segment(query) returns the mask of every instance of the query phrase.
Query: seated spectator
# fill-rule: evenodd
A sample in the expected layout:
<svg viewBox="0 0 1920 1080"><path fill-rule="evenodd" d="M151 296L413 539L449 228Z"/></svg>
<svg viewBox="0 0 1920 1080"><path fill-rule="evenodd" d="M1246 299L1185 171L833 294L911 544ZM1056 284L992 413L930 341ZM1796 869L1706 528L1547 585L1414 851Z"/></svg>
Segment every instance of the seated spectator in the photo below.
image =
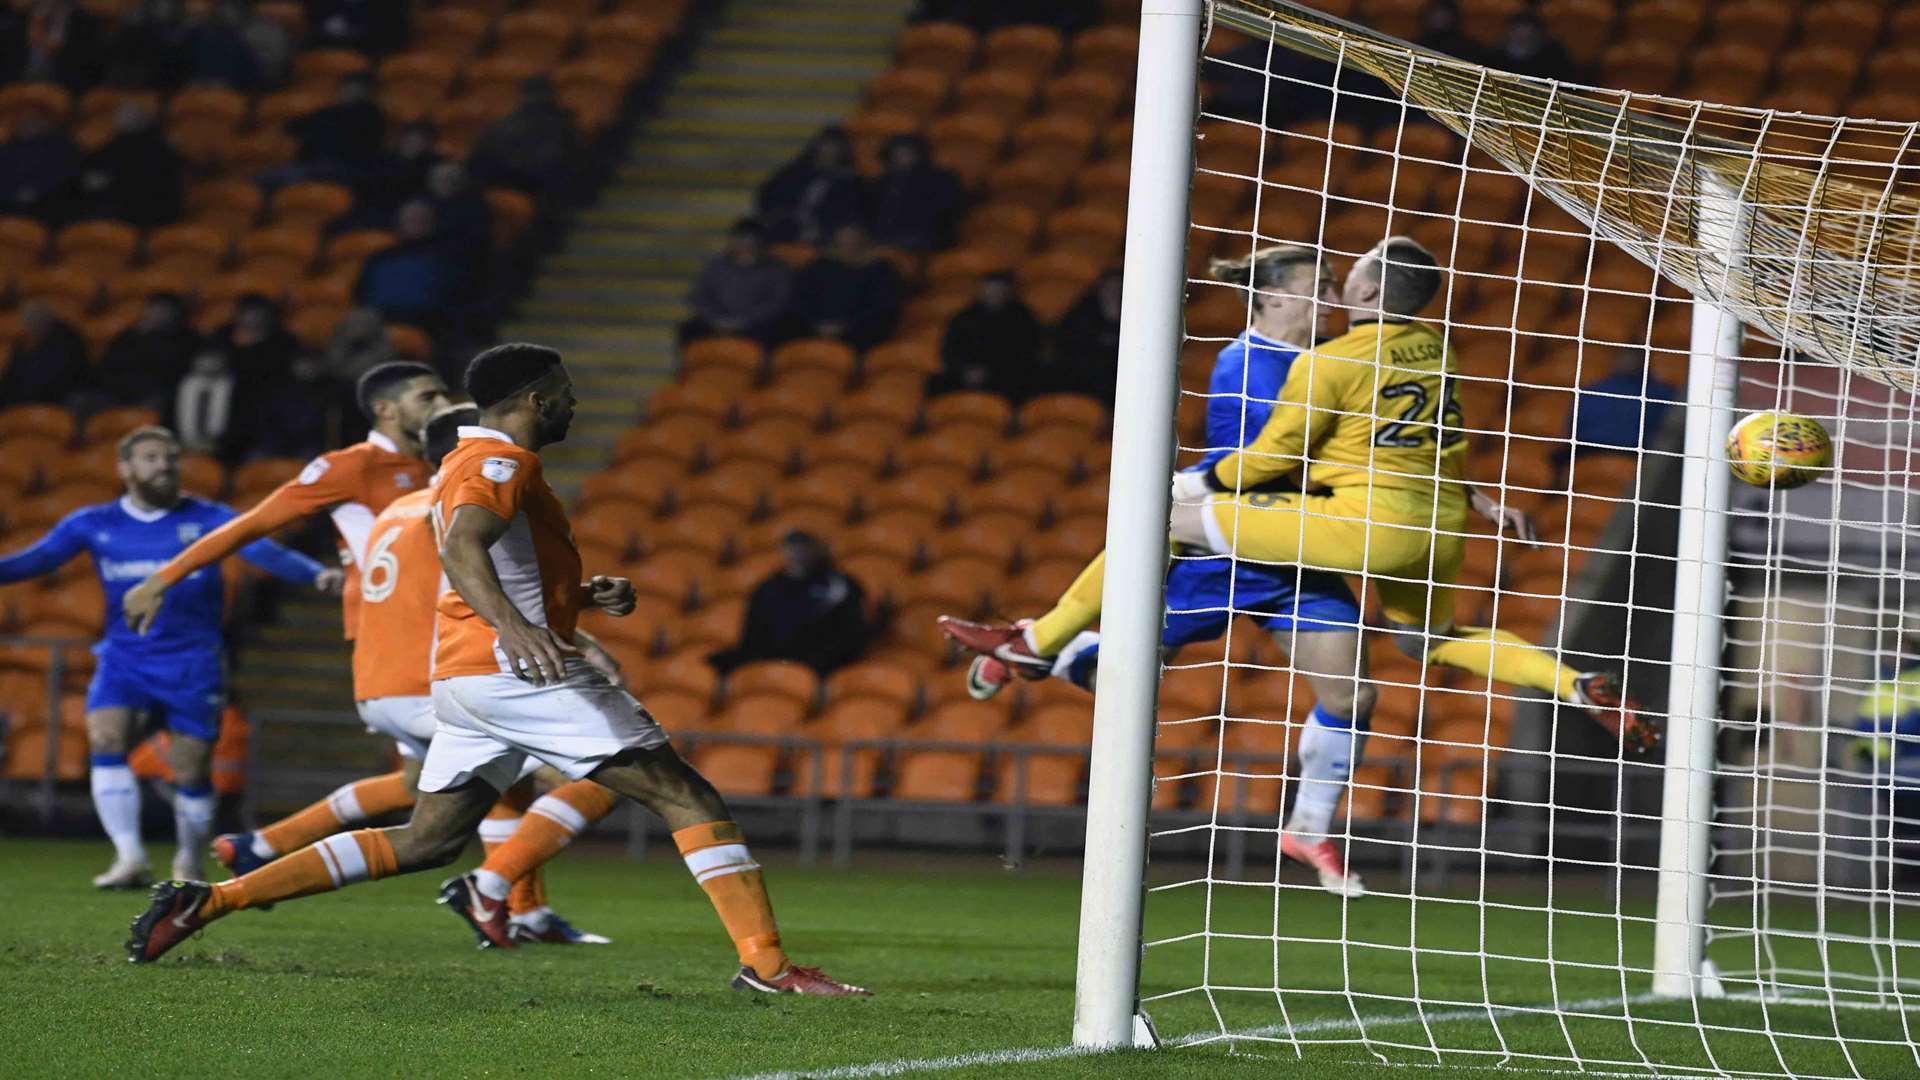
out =
<svg viewBox="0 0 1920 1080"><path fill-rule="evenodd" d="M243 401L252 401L262 391L289 379L293 360L301 352L298 342L283 325L279 305L259 294L248 294L239 299L233 320L213 334L209 344L222 354L235 381L236 391Z"/></svg>
<svg viewBox="0 0 1920 1080"><path fill-rule="evenodd" d="M467 164L482 187L507 186L536 195L565 195L574 177L571 171L577 167L576 152L579 141L572 111L555 100L552 83L546 76L533 76L521 85L521 101L512 112L489 125L478 137Z"/></svg>
<svg viewBox="0 0 1920 1080"><path fill-rule="evenodd" d="M292 44L284 29L270 19L254 12L241 0L218 0L209 14L194 26L192 41L194 81L223 85L240 91L257 92L283 84L291 68Z"/></svg>
<svg viewBox="0 0 1920 1080"><path fill-rule="evenodd" d="M1485 63L1490 59L1488 51L1461 29L1458 7L1454 0L1430 0L1421 12L1421 33L1417 43L1427 48L1455 58L1475 63Z"/></svg>
<svg viewBox="0 0 1920 1080"><path fill-rule="evenodd" d="M841 339L861 351L885 339L891 333L902 303L904 288L894 264L875 254L865 227L852 221L837 228L829 251L800 270L795 280L794 305L797 318L814 336Z"/></svg>
<svg viewBox="0 0 1920 1080"><path fill-rule="evenodd" d="M370 307L359 307L348 313L337 326L325 350L322 358L329 375L353 385L363 373L377 366L400 359L389 337L386 323L378 310Z"/></svg>
<svg viewBox="0 0 1920 1080"><path fill-rule="evenodd" d="M4 374L0 376L0 408L26 404L69 404L85 378L88 356L86 344L76 330L60 319L51 307L43 301L29 300L21 308L21 329L12 346Z"/></svg>
<svg viewBox="0 0 1920 1080"><path fill-rule="evenodd" d="M187 321L185 304L179 296L171 293L156 293L149 296L138 320L112 339L93 375L93 391L103 397L103 405L145 407L164 413L172 401L178 383L185 377L202 346L202 339Z"/></svg>
<svg viewBox="0 0 1920 1080"><path fill-rule="evenodd" d="M249 403L232 440L243 458L270 457L309 458L334 445L344 408L351 404L351 386L333 377L319 357L309 355L297 358L292 365L292 379L267 388Z"/></svg>
<svg viewBox="0 0 1920 1080"><path fill-rule="evenodd" d="M375 86L372 75L354 74L339 79L334 103L289 122L286 129L299 141L298 166L283 182L298 180L328 180L348 182L376 171L384 158L385 117L374 96Z"/></svg>
<svg viewBox="0 0 1920 1080"><path fill-rule="evenodd" d="M706 262L687 299L694 315L680 325L678 337L681 344L706 336L729 334L750 336L771 343L787 333L794 272L783 262L767 252L761 228L751 220L740 220L731 229L726 249Z"/></svg>
<svg viewBox="0 0 1920 1080"><path fill-rule="evenodd" d="M734 647L711 654L708 661L723 674L751 661L788 660L808 664L823 676L859 658L865 652L872 630L866 611L863 586L835 566L829 548L815 536L796 530L782 538L781 551L786 564L756 587L750 597L739 642Z"/></svg>
<svg viewBox="0 0 1920 1080"><path fill-rule="evenodd" d="M818 133L801 153L761 185L756 196L756 214L772 243L798 242L816 245L825 243L841 225L865 219L863 184L854 167L851 143L842 128L829 126Z"/></svg>
<svg viewBox="0 0 1920 1080"><path fill-rule="evenodd" d="M437 128L430 120L418 120L401 127L391 147L357 184L353 209L328 226L331 231L340 232L362 229L389 229L401 205L427 192L428 178L432 170L448 160L439 153Z"/></svg>
<svg viewBox="0 0 1920 1080"><path fill-rule="evenodd" d="M184 0L144 0L140 7L121 21L107 43L104 76L106 83L118 87L148 89L169 93L183 86L195 67L194 38L195 28L187 22Z"/></svg>
<svg viewBox="0 0 1920 1080"><path fill-rule="evenodd" d="M434 211L437 233L473 268L484 266L489 260L492 237L492 210L483 191L472 183L465 166L455 161L440 161L427 173L424 195Z"/></svg>
<svg viewBox="0 0 1920 1080"><path fill-rule="evenodd" d="M147 228L169 223L182 216L185 188L185 165L156 124L153 110L141 102L129 101L119 105L114 114L116 136L84 158L79 179L80 216L121 219Z"/></svg>
<svg viewBox="0 0 1920 1080"><path fill-rule="evenodd" d="M395 218L394 233L398 243L372 256L363 266L355 288L355 303L375 309L388 320L429 328L430 332L444 327L463 295L469 272L460 250L438 231L434 207L425 199L414 199L403 206Z"/></svg>
<svg viewBox="0 0 1920 1080"><path fill-rule="evenodd" d="M81 167L81 153L71 137L38 109L24 111L15 122L12 135L0 144L0 213L32 215L55 223L65 218Z"/></svg>
<svg viewBox="0 0 1920 1080"><path fill-rule="evenodd" d="M931 161L925 140L917 135L900 135L888 140L884 150L884 171L870 184L867 201L873 239L879 244L921 253L946 246L965 201L962 185L954 174Z"/></svg>
<svg viewBox="0 0 1920 1080"><path fill-rule="evenodd" d="M1566 81L1584 82L1588 74L1562 43L1553 37L1543 21L1531 11L1524 11L1510 19L1505 38L1489 61L1493 67L1519 74Z"/></svg>
<svg viewBox="0 0 1920 1080"><path fill-rule="evenodd" d="M1053 332L1051 359L1036 371L1031 393L1076 393L1099 398L1111 409L1115 396L1122 289L1122 276L1118 270L1109 270L1096 281L1087 294L1070 309Z"/></svg>
<svg viewBox="0 0 1920 1080"><path fill-rule="evenodd" d="M1642 348L1622 347L1616 351L1614 364L1608 375L1579 389L1568 420L1574 451L1596 450L1634 452L1652 445L1679 395L1676 388L1660 380L1648 367L1648 353Z"/></svg>
<svg viewBox="0 0 1920 1080"><path fill-rule="evenodd" d="M8 5L19 10L9 19L4 42L4 63L0 63L0 75L7 81L52 81L77 92L93 87L100 79L106 55L106 39L98 19L74 0L31 0L27 3Z"/></svg>
<svg viewBox="0 0 1920 1080"><path fill-rule="evenodd" d="M1069 33L1097 24L1100 18L1101 8L1094 0L1057 0L1044 4L1035 4L1027 0L921 0L913 12L916 20L935 19L963 23L983 34L1006 26L1034 24L1048 25Z"/></svg>
<svg viewBox="0 0 1920 1080"><path fill-rule="evenodd" d="M237 395L236 380L231 363L225 355L217 350L208 350L197 355L192 362L188 374L178 385L169 422L186 453L210 455L226 460L232 460L229 433L233 423Z"/></svg>
<svg viewBox="0 0 1920 1080"><path fill-rule="evenodd" d="M308 45L314 48L348 49L380 56L399 50L406 44L408 30L407 15L408 4L391 0L307 0L306 5L309 26Z"/></svg>
<svg viewBox="0 0 1920 1080"><path fill-rule="evenodd" d="M1031 310L1016 296L1014 278L1008 273L992 273L980 279L976 302L956 314L949 323L942 344L942 371L929 378L927 392L933 394L956 391L979 391L997 394L1017 402L1029 392L1031 374L1040 357L1042 329Z"/></svg>

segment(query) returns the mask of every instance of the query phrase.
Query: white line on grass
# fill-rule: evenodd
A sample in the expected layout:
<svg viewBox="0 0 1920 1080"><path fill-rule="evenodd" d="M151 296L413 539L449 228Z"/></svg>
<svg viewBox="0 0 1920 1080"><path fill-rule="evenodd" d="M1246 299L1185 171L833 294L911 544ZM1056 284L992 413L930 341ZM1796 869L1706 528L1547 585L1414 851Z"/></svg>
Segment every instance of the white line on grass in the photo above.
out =
<svg viewBox="0 0 1920 1080"><path fill-rule="evenodd" d="M1196 1034L1169 1041L1169 1045L1179 1046L1241 1038L1262 1038L1284 1033L1312 1034L1421 1023L1448 1023L1487 1017L1489 1012L1516 1013L1558 1011L1583 1011L1608 1006L1643 1003L1654 999L1652 994L1639 994L1625 998L1610 996L1525 1007L1495 1005L1385 1016L1332 1018L1229 1032ZM729 1080L853 1080L984 1066L1022 1064L1093 1055L1107 1051L1067 1045L1010 1049L914 1059L898 1059L857 1065L739 1075Z"/></svg>

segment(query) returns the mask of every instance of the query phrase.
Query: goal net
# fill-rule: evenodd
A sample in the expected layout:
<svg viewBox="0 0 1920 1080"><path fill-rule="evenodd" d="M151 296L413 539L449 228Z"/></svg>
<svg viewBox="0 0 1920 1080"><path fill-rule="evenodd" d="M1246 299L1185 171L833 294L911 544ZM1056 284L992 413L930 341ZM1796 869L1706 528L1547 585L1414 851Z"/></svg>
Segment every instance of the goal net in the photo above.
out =
<svg viewBox="0 0 1920 1080"><path fill-rule="evenodd" d="M1089 843L1126 842L1129 807L1145 815L1144 916L1090 859L1076 1038L1119 1042L1098 1020L1122 993L1170 1044L1312 1058L1656 1075L1896 1077L1920 1070L1920 820L1920 742L1898 723L1920 700L1897 676L1920 662L1920 508L1912 492L1920 329L1916 126L1776 113L1525 78L1431 53L1283 0L1208 3L1196 118L1161 155L1192 161L1188 188L1158 201L1141 173L1156 148L1156 54L1179 60L1182 2L1146 5L1133 195L1120 423L1166 373L1142 300L1172 275L1146 259L1152 214L1185 207L1176 466L1238 448L1259 421L1221 439L1220 406L1264 417L1273 404L1253 358L1219 369L1222 350L1274 332L1277 302L1327 294L1209 265L1301 244L1335 285L1386 237L1411 236L1436 258L1444 284L1418 317L1440 331L1453 358L1446 407L1419 416L1411 437L1465 442L1470 484L1539 523L1538 545L1474 518L1458 571L1431 558L1425 585L1453 592L1455 624L1395 635L1380 627L1382 575L1349 575L1365 615L1364 664L1342 674L1373 697L1370 735L1355 741L1351 784L1326 834L1368 891L1340 896L1279 850L1303 791L1303 744L1319 694L1293 660L1304 635L1237 583L1250 556L1176 547L1172 562L1230 561L1226 602L1168 593L1167 619L1226 609L1227 635L1173 654L1159 681L1150 804L1101 778L1126 769L1124 694L1107 683L1152 646L1113 630L1103 653ZM1819 420L1835 442L1835 467L1790 492L1732 480L1724 441L1737 416L1788 411ZM1141 424L1117 433L1107 606L1158 581L1115 577L1130 553L1155 550L1150 517L1165 505L1164 477L1123 474L1124 442L1160 445ZM1647 753L1623 747L1571 693L1565 674L1599 673L1665 726L1666 745ZM1370 317L1334 307L1329 334ZM1442 652L1433 644L1470 638L1495 645Z"/></svg>

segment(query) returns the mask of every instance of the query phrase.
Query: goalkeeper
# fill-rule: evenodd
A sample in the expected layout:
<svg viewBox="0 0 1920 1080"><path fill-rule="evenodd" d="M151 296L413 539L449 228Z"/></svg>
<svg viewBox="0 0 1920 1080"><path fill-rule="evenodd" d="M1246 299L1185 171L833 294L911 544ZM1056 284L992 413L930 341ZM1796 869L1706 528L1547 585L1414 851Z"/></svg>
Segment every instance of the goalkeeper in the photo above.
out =
<svg viewBox="0 0 1920 1080"><path fill-rule="evenodd" d="M1447 389L1452 357L1439 331L1412 318L1438 294L1442 275L1431 255L1410 238L1384 240L1355 264L1344 283L1340 303L1355 316L1349 332L1306 353L1290 367L1266 424L1250 444L1174 479L1173 542L1245 562L1365 575L1380 598L1383 614L1400 648L1421 661L1455 667L1501 682L1538 689L1590 710L1613 732L1642 747L1655 740L1606 672L1578 673L1511 631L1455 626L1453 584L1463 558L1468 506L1525 529L1524 519L1471 492L1464 480L1465 424ZM947 633L975 652L994 657L1026 677L1044 677L1073 638L1099 618L1104 559L1096 556L1050 612L1026 626L996 628L944 619ZM1314 494L1274 490L1273 484L1302 470Z"/></svg>

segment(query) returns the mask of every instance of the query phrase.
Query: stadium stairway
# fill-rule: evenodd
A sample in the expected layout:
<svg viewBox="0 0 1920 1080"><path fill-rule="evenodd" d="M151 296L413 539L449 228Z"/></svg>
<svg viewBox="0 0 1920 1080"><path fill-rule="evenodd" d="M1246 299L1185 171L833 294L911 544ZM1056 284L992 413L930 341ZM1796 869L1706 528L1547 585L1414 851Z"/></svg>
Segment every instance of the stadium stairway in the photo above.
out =
<svg viewBox="0 0 1920 1080"><path fill-rule="evenodd" d="M533 340L562 348L579 385L580 409L568 441L545 452L554 485L570 497L584 476L603 465L616 437L634 423L646 393L674 376L674 327L685 315L684 296L703 261L719 248L732 221L751 212L755 187L799 150L815 131L854 112L864 82L887 66L911 0L786 0L778 6L737 0L709 21L651 115L641 120L621 165L594 205L579 214L562 246L542 262L529 295L499 330L501 340ZM350 709L347 645L341 640L337 603L319 598L286 596L275 621L255 635L233 685L248 710ZM256 751L266 760L306 755L312 745L284 725L268 726Z"/></svg>

